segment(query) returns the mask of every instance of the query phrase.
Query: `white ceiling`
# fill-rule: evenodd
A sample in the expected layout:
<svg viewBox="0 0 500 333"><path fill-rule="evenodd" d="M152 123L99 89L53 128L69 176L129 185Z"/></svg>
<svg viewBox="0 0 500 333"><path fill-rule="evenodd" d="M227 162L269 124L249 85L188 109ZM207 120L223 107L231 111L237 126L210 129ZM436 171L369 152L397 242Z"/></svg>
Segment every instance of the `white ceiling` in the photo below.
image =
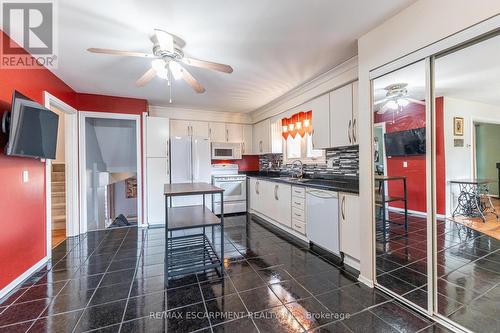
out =
<svg viewBox="0 0 500 333"><path fill-rule="evenodd" d="M266 104L301 84L354 56L357 52L356 39L416 0L238 0L199 0L181 1L153 0L149 1L115 0L87 0L82 1L58 1L59 66L55 73L77 91L147 99L153 105L169 105L166 81L156 78L144 88L138 88L133 84L150 66L149 59L117 57L87 53L86 48L95 47L151 52L149 37L154 28L160 28L177 35L186 41L185 53L192 57L230 64L235 69L231 75L193 68L191 72L207 89L206 93L197 95L183 81L175 82L173 89L174 106L225 111L248 112Z"/></svg>
<svg viewBox="0 0 500 333"><path fill-rule="evenodd" d="M500 49L500 35L438 58L435 63L435 95L453 97L487 104L500 106L500 63L499 59ZM421 61L374 80L374 100L377 101L385 97L384 87L394 83L408 83L408 97L425 100L425 64Z"/></svg>

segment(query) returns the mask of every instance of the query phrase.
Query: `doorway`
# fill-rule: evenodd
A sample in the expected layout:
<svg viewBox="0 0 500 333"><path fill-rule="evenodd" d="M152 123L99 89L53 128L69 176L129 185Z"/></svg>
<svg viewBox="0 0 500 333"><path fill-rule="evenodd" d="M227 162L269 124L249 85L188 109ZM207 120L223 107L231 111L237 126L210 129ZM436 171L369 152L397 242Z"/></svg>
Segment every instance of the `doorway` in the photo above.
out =
<svg viewBox="0 0 500 333"><path fill-rule="evenodd" d="M142 195L140 132L140 117L135 115L88 112L80 112L80 195L81 199L80 214L80 229L82 233L90 231L132 226L136 227L142 224Z"/></svg>
<svg viewBox="0 0 500 333"><path fill-rule="evenodd" d="M47 255L50 256L53 248L62 242L68 237L77 235L79 231L78 222L78 156L77 152L78 146L78 123L77 110L49 93L44 91L44 104L46 108L58 114L59 118L58 136L56 156L55 160L46 160L46 170L45 174L46 186L46 213L47 235Z"/></svg>

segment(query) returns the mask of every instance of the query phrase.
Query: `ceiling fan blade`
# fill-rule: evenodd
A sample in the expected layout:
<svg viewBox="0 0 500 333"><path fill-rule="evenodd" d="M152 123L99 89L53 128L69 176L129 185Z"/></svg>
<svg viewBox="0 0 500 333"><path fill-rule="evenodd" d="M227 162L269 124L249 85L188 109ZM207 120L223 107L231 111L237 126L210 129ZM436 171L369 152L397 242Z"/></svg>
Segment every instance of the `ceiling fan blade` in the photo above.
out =
<svg viewBox="0 0 500 333"><path fill-rule="evenodd" d="M170 34L165 31L159 29L155 29L154 31L156 39L161 50L168 51L166 52L174 53L174 39L173 35Z"/></svg>
<svg viewBox="0 0 500 333"><path fill-rule="evenodd" d="M227 73L231 73L233 72L233 68L231 66L223 64L207 61L192 58L186 57L182 58L182 62L190 66L205 68L222 72Z"/></svg>
<svg viewBox="0 0 500 333"><path fill-rule="evenodd" d="M136 86L141 87L145 86L145 85L155 77L157 73L155 69L153 68L151 68L143 74L136 82Z"/></svg>
<svg viewBox="0 0 500 333"><path fill-rule="evenodd" d="M426 105L425 101L423 101L411 98L405 98L409 101L413 103L419 104L422 105Z"/></svg>
<svg viewBox="0 0 500 333"><path fill-rule="evenodd" d="M377 112L377 114L382 115L386 113L389 109L387 106L384 106L380 108Z"/></svg>
<svg viewBox="0 0 500 333"><path fill-rule="evenodd" d="M382 103L387 101L388 99L389 98L384 98L380 100L374 102L374 105L378 105Z"/></svg>
<svg viewBox="0 0 500 333"><path fill-rule="evenodd" d="M182 79L198 93L203 93L205 92L205 88L188 72L185 68L180 65L179 66L181 67Z"/></svg>
<svg viewBox="0 0 500 333"><path fill-rule="evenodd" d="M158 58L153 54L149 54L140 52L126 51L116 50L112 49L96 48L89 48L86 50L92 53L96 53L112 55L125 56L137 57L152 58Z"/></svg>

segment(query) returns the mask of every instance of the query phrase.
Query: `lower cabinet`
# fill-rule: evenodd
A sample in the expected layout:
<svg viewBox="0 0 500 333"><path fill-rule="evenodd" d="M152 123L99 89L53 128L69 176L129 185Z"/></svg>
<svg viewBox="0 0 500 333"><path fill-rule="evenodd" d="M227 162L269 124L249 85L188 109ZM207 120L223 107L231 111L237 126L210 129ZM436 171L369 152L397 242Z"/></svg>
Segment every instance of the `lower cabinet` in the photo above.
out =
<svg viewBox="0 0 500 333"><path fill-rule="evenodd" d="M359 197L358 195L343 193L339 193L339 199L340 241L340 251L354 259L360 260L360 212Z"/></svg>
<svg viewBox="0 0 500 333"><path fill-rule="evenodd" d="M291 228L291 185L266 181L254 178L250 178L250 187L249 191L250 197L250 208L255 211L262 214L283 225Z"/></svg>

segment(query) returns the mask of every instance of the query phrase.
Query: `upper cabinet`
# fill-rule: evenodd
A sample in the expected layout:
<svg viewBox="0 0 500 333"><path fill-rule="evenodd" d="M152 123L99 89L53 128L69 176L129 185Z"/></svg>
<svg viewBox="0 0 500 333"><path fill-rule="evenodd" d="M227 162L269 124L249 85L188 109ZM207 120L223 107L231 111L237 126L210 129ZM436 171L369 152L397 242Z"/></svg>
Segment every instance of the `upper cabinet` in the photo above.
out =
<svg viewBox="0 0 500 333"><path fill-rule="evenodd" d="M267 119L255 124L253 128L253 149L254 153L259 154L264 154L272 152L271 145L271 124L270 119Z"/></svg>
<svg viewBox="0 0 500 333"><path fill-rule="evenodd" d="M228 123L226 125L226 136L227 142L240 143L244 142L243 141L243 125L240 124Z"/></svg>
<svg viewBox="0 0 500 333"><path fill-rule="evenodd" d="M146 157L161 157L163 158L168 157L169 123L169 118L157 117L152 117L148 116L146 119Z"/></svg>
<svg viewBox="0 0 500 333"><path fill-rule="evenodd" d="M170 128L171 136L195 136L199 137L208 138L209 136L209 127L207 122L199 121L177 120L170 120Z"/></svg>
<svg viewBox="0 0 500 333"><path fill-rule="evenodd" d="M212 142L227 142L226 137L226 125L225 123L217 122L210 122L209 125L209 130L210 138Z"/></svg>
<svg viewBox="0 0 500 333"><path fill-rule="evenodd" d="M305 106L304 110L312 110L312 119L313 133L312 137L313 147L316 149L324 149L330 147L330 123L329 94L325 94L314 99L309 102Z"/></svg>
<svg viewBox="0 0 500 333"><path fill-rule="evenodd" d="M348 146L353 144L352 132L353 118L352 114L353 106L353 99L352 84L349 84L333 91L329 93L330 99L330 147L335 147Z"/></svg>
<svg viewBox="0 0 500 333"><path fill-rule="evenodd" d="M253 147L253 126L251 125L243 125L242 131L243 129L242 153L243 155L247 155L254 154Z"/></svg>

